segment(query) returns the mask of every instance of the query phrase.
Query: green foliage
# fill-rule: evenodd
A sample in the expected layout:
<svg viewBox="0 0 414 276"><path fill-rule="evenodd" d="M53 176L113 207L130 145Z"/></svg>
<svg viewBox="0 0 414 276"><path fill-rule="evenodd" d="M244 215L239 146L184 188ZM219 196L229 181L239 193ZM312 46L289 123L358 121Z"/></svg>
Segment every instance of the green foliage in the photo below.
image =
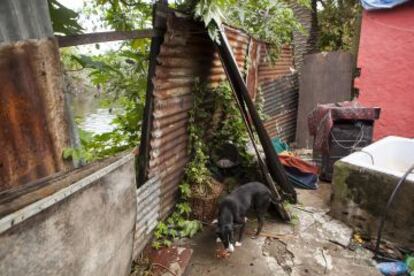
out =
<svg viewBox="0 0 414 276"><path fill-rule="evenodd" d="M248 132L230 86L228 82L223 82L213 91L215 99L215 108L222 110L224 118L219 125L213 136L213 145L219 146L225 143L231 143L236 146L242 157L242 165L249 166L254 158L246 152L246 146L249 140Z"/></svg>
<svg viewBox="0 0 414 276"><path fill-rule="evenodd" d="M106 99L100 103L108 108L118 106L124 111L111 122L115 125L115 131L98 135L91 135L85 140L81 141L81 147L76 149L66 149L64 155L68 158L82 159L89 161L105 158L119 152L138 145L139 141L145 98L149 49L149 39L125 40L118 50L95 56L80 55L73 51L63 52L62 59L66 69L70 71L81 70L87 74L91 83L105 93ZM94 23L107 27L117 30L131 30L151 27L152 2L138 0L95 0L86 2L82 12L88 17L92 15L99 17L100 21ZM76 18L76 13L71 13L72 18Z"/></svg>
<svg viewBox="0 0 414 276"><path fill-rule="evenodd" d="M194 17L204 22L210 36L213 40L217 41L217 25L221 25L222 22L244 29L258 39L266 41L274 45L277 49L286 43L291 42L293 31L303 31L302 27L295 17L292 10L289 5L288 1L278 0L244 0L240 1L230 0L200 0L198 1L189 1L194 8ZM310 0L300 0L296 2L306 7L310 7Z"/></svg>
<svg viewBox="0 0 414 276"><path fill-rule="evenodd" d="M88 56L72 54L68 60L72 62L68 66L75 67L79 67L87 72L90 79L91 83L101 88L113 100L106 100L103 104L108 107L114 106L115 104L121 106L123 112L117 115L113 122L116 128L112 132L95 135L88 134L87 139L82 139L82 135L86 132L80 129L81 137L81 148L75 149L71 148L65 150L64 156L76 159L82 159L88 162L108 157L139 144L140 132L145 101L147 62L145 55L129 50L120 50L118 53L112 52L99 56ZM77 61L78 65L72 63Z"/></svg>
<svg viewBox="0 0 414 276"><path fill-rule="evenodd" d="M79 25L77 20L78 14L74 11L66 7L61 4L56 0L48 0L48 3L50 15L54 32L58 34L63 34L67 35L78 34L82 32L83 28Z"/></svg>
<svg viewBox="0 0 414 276"><path fill-rule="evenodd" d="M176 239L188 237L191 238L203 227L199 221L189 219L191 211L191 207L187 202L191 194L190 185L184 182L179 185L180 195L180 202L176 206L175 210L172 214L166 221L158 223L154 232L154 240L152 244L153 248L158 249L164 246L168 247L172 245L172 241Z"/></svg>
<svg viewBox="0 0 414 276"><path fill-rule="evenodd" d="M268 117L264 112L264 99L261 87L260 86L257 90L257 94L255 99L255 103L258 114L262 121L266 120Z"/></svg>
<svg viewBox="0 0 414 276"><path fill-rule="evenodd" d="M103 22L103 27L109 27L118 30L126 31L151 27L152 11L152 5L151 1L137 0L95 0L93 1L85 1L84 13L88 15L98 15L100 19L100 22ZM135 41L125 42L131 45Z"/></svg>
<svg viewBox="0 0 414 276"><path fill-rule="evenodd" d="M189 138L189 149L191 160L187 165L185 173L186 181L191 184L191 189L200 194L208 193L211 183L210 179L212 176L211 170L215 170L212 160L212 156L219 147L226 143L233 143L241 154L243 165L249 166L253 159L251 155L246 152L246 145L249 140L247 131L236 102L233 97L233 93L228 82L224 82L215 88L209 88L204 84L196 83L194 89L193 106L189 113L189 123L188 128ZM218 119L212 118L217 111L219 113Z"/></svg>
<svg viewBox="0 0 414 276"><path fill-rule="evenodd" d="M117 153L126 150L132 146L129 144L125 143L125 138L118 132L98 134L99 135L93 135L93 133L82 130L78 126L78 130L80 135L80 146L76 148L65 148L63 152L63 158L65 159L82 160L88 163L89 162L106 158L112 156Z"/></svg>
<svg viewBox="0 0 414 276"><path fill-rule="evenodd" d="M229 6L233 5L238 1L232 0L199 0L197 4L195 5L194 10L194 15L196 19L201 19L204 23L208 31L210 38L218 43L218 27L220 27L225 16L222 12Z"/></svg>
<svg viewBox="0 0 414 276"><path fill-rule="evenodd" d="M204 186L208 185L211 174L207 167L208 157L208 150L205 140L207 128L205 127L210 119L210 113L206 109L206 105L205 103L208 97L205 86L201 85L197 82L194 89L193 106L189 113L189 123L188 127L189 141L189 151L192 158L190 162L188 163L185 171L187 182L199 187L205 190Z"/></svg>
<svg viewBox="0 0 414 276"><path fill-rule="evenodd" d="M318 0L322 7L318 12L319 36L319 47L321 51L350 50L353 46L355 35L358 35L358 17L361 13L361 7L358 0L341 0L337 1L331 0Z"/></svg>
<svg viewBox="0 0 414 276"><path fill-rule="evenodd" d="M294 15L293 11L290 7L289 4L282 0L244 0L235 5L230 6L227 10L228 23L229 23L245 30L257 38L271 43L274 47L279 48L284 44L291 42L293 31L303 31L303 28ZM301 1L302 4L309 6L309 1Z"/></svg>
<svg viewBox="0 0 414 276"><path fill-rule="evenodd" d="M87 146L86 146L92 139L92 133L83 130L79 128L78 129L78 130L80 138L81 146L77 148L68 148L64 149L63 154L63 158L67 160L71 159L76 160L82 160L87 162L94 159L93 154L89 151L87 150Z"/></svg>

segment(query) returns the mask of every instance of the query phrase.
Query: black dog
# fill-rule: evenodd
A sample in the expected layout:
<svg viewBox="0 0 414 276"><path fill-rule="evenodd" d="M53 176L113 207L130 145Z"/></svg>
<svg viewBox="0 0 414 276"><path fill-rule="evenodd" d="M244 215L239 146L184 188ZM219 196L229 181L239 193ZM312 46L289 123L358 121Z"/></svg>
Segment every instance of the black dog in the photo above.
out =
<svg viewBox="0 0 414 276"><path fill-rule="evenodd" d="M220 202L219 209L218 224L216 233L218 238L217 241L221 240L224 246L228 251L233 252L234 250L234 239L233 235L235 228L239 228L238 242L235 243L236 246L240 246L245 226L247 212L250 208L254 210L258 219L258 228L256 234L257 237L262 229L264 221L264 215L272 201L271 191L264 184L257 182L250 182L237 188L227 196Z"/></svg>

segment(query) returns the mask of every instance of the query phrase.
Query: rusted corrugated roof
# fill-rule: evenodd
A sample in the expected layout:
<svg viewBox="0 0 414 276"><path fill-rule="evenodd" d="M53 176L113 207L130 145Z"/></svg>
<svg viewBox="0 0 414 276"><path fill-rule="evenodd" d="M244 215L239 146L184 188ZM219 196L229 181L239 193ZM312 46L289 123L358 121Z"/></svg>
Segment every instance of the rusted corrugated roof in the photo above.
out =
<svg viewBox="0 0 414 276"><path fill-rule="evenodd" d="M40 40L32 40L10 44L1 44L0 49L0 157L0 192L52 174L67 169L69 164L62 159L62 150L69 145L68 136L68 127L66 117L64 113L64 97L61 85L60 64L57 43L53 40L44 39Z"/></svg>

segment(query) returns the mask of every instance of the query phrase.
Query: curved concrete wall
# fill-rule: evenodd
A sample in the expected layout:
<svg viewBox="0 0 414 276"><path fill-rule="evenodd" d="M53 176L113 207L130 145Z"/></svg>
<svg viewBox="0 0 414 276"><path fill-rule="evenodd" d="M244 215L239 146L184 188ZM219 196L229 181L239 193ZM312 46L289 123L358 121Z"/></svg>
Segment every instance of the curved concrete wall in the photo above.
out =
<svg viewBox="0 0 414 276"><path fill-rule="evenodd" d="M134 155L127 155L90 175L59 191L18 211L0 219L0 275L26 275L129 275L132 256L133 242L137 215Z"/></svg>

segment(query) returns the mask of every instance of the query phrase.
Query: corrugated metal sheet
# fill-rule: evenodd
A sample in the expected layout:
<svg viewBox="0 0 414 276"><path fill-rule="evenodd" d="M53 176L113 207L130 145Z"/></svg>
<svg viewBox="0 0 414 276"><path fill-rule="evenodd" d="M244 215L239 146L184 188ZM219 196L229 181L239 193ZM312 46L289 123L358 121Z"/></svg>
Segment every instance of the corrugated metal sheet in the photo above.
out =
<svg viewBox="0 0 414 276"><path fill-rule="evenodd" d="M159 176L160 196L160 217L164 219L171 211L177 198L178 186L184 175L185 166L189 160L188 145L188 112L192 107L192 98L193 88L196 80L205 81L211 86L216 86L226 79L225 74L218 55L203 26L185 17L177 17L172 11L167 18L167 29L158 59L159 64L156 69L153 94L154 100L153 127L150 144L149 177ZM241 70L246 70L246 57L249 47L250 37L241 31L226 26L226 32Z"/></svg>
<svg viewBox="0 0 414 276"><path fill-rule="evenodd" d="M287 45L282 47L276 61L273 62L269 60L268 56L270 50L270 46L265 44L260 44L260 61L258 71L259 86L263 86L270 82L279 78L286 75L290 75L291 71L294 67L292 48Z"/></svg>
<svg viewBox="0 0 414 276"><path fill-rule="evenodd" d="M50 18L47 0L2 0L0 3L0 42L10 42L28 39L39 39L53 36L53 31Z"/></svg>
<svg viewBox="0 0 414 276"><path fill-rule="evenodd" d="M262 87L262 91L264 99L264 113L269 117L264 123L270 137L274 137L276 136L288 142L292 142L295 138L298 101L298 81L297 74L285 76L268 83Z"/></svg>
<svg viewBox="0 0 414 276"><path fill-rule="evenodd" d="M64 110L64 96L61 84L60 62L56 40L48 39L40 40L31 40L9 44L4 43L0 47L0 144L1 151L0 158L0 192L52 174L67 169L70 165L62 159L62 150L69 145L67 119Z"/></svg>
<svg viewBox="0 0 414 276"><path fill-rule="evenodd" d="M298 101L298 84L297 75L290 72L294 67L292 48L287 45L282 48L276 61L272 62L268 56L270 50L268 45L262 43L259 47L260 57L260 62L258 68L258 82L264 101L264 112L268 117L264 123L266 129L270 137L278 136L288 142L294 141L295 136Z"/></svg>
<svg viewBox="0 0 414 276"><path fill-rule="evenodd" d="M167 20L167 28L157 61L158 63L153 81L154 85L153 95L154 99L153 121L150 144L150 155L148 176L152 179L139 189L138 194L152 194L147 198L138 195L138 210L142 209L137 218L137 227L135 247L135 254L141 250L150 237L144 233L151 231L154 226L155 219L165 218L172 210L176 202L178 191L178 186L184 175L186 166L190 158L188 151L188 112L192 107L194 85L197 79L202 82L206 81L210 87L216 86L227 78L218 55L203 26L185 17L176 15L171 11ZM256 41L240 30L226 26L225 30L240 70L244 73L250 89L260 86L262 90L265 102L264 111L270 118L264 123L271 136L279 136L289 141L294 138L296 121L298 90L297 75L291 75L293 60L291 47L283 47L278 60L273 64L266 59L268 45Z"/></svg>
<svg viewBox="0 0 414 276"><path fill-rule="evenodd" d="M134 237L133 258L136 259L147 243L151 238L151 233L155 228L158 221L160 217L160 199L161 191L160 180L157 176L149 180L142 186L136 191L137 203L137 212L135 232Z"/></svg>
<svg viewBox="0 0 414 276"><path fill-rule="evenodd" d="M314 53L317 49L317 18L315 13L316 9L316 1L311 1L312 5L312 9L307 8L300 5L296 3L292 2L291 6L293 10L295 16L304 28L305 32L293 32L293 38L294 52L295 66L299 73L300 74L302 70L304 61L304 56L307 54Z"/></svg>
<svg viewBox="0 0 414 276"><path fill-rule="evenodd" d="M167 21L167 28L158 58L158 64L155 71L153 96L154 102L153 120L150 144L150 155L148 175L151 179L138 190L138 212L134 251L136 257L150 237L149 232L153 229L156 220L165 218L172 210L177 200L178 186L184 176L186 166L190 158L188 151L188 112L192 107L195 80L207 82L210 87L216 86L226 79L226 75L222 66L220 59L203 26L183 16L176 16L175 12L170 12ZM278 136L287 141L292 141L295 137L298 95L298 81L297 74L292 74L290 69L294 67L292 47L288 46L283 47L276 62L272 63L267 58L268 45L255 40L240 30L226 26L225 30L240 70L244 73L252 97L255 97L257 87L261 87L264 100L264 112L270 117L265 121L265 126L271 137Z"/></svg>

